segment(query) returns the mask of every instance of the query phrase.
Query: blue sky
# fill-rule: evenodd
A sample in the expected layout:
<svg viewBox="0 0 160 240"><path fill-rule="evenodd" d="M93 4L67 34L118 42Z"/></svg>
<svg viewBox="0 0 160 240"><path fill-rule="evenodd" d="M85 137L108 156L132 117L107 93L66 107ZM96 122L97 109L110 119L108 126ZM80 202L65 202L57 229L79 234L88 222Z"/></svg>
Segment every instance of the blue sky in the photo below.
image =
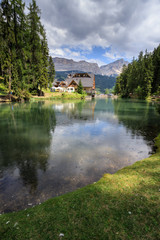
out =
<svg viewBox="0 0 160 240"><path fill-rule="evenodd" d="M126 60L130 61L130 58L127 58L124 53L123 55L121 52L121 56L118 52L118 51L113 52L112 49L112 47L107 47L95 46L93 45L91 49L83 49L83 47L79 47L61 46L61 47L57 49L53 49L53 52L51 52L52 56L55 57L65 57L71 59L78 60L76 61L85 60L89 62L96 62L99 64L97 65L102 65L112 62L121 58L123 58Z"/></svg>
<svg viewBox="0 0 160 240"><path fill-rule="evenodd" d="M50 53L54 57L60 57L72 59L76 61L83 60L91 62L97 62L100 66L114 61L121 58L131 61L133 57L137 57L140 51L145 51L146 50L151 51L160 44L160 19L159 15L160 11L160 0L82 0L37 0L37 4L41 10L41 20L46 30ZM27 6L29 2L31 0L25 0Z"/></svg>

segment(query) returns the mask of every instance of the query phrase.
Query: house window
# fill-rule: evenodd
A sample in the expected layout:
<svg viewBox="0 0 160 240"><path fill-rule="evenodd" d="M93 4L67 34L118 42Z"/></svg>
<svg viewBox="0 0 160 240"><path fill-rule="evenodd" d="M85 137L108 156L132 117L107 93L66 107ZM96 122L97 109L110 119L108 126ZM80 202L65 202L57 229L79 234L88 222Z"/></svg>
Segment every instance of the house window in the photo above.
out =
<svg viewBox="0 0 160 240"><path fill-rule="evenodd" d="M72 84L73 86L77 85L74 81Z"/></svg>

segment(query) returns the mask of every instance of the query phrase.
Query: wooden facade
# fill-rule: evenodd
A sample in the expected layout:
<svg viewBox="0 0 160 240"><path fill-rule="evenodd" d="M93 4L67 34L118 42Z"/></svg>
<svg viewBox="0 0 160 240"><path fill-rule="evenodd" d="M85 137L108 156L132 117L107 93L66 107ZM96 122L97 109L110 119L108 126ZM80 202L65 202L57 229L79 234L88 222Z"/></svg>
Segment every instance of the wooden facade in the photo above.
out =
<svg viewBox="0 0 160 240"><path fill-rule="evenodd" d="M80 80L81 81L83 88L84 91L86 91L86 93L91 94L95 91L95 76L94 74L84 73L75 73L73 74L69 74L66 80L64 81L59 82L57 81L54 86L57 87L59 86L60 87L64 88L64 90L68 88L68 87L72 87L77 91Z"/></svg>

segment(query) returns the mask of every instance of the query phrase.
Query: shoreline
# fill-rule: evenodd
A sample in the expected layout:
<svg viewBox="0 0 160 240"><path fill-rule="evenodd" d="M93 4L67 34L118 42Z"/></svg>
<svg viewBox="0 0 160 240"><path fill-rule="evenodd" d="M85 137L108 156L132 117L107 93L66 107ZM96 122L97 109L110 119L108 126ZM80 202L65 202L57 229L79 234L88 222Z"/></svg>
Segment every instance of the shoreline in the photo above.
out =
<svg viewBox="0 0 160 240"><path fill-rule="evenodd" d="M92 96L75 93L67 93L59 92L55 93L49 92L50 93L45 93L45 95L43 96L33 96L33 94L29 100L29 101L38 100L70 100L75 100L77 99L82 100L80 99L85 100L92 99ZM8 95L0 95L0 103L3 103L8 102L6 103L15 102L22 102L25 100L21 101L18 101L17 98L12 96L12 100L10 100ZM102 94L98 95L95 95L94 99L99 98L106 98L117 99L118 97L117 95L109 96L106 94Z"/></svg>

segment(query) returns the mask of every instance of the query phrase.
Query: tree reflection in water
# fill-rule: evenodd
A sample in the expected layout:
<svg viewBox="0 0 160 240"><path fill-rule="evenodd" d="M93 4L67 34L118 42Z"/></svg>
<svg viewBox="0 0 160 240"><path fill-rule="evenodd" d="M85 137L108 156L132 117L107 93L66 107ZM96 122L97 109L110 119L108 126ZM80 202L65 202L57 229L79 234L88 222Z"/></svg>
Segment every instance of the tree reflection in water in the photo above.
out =
<svg viewBox="0 0 160 240"><path fill-rule="evenodd" d="M44 103L42 102L37 103L15 104L5 105L1 105L0 112L2 124L0 124L0 130L2 138L0 138L0 167L3 175L3 172L7 166L12 167L16 167L15 166L19 169L19 173L24 185L26 185L29 189L30 193L34 193L36 189L38 184L37 173L38 169L45 171L47 167L48 153L48 148L50 145L50 130L54 131L56 120L54 110L49 108L43 107Z"/></svg>
<svg viewBox="0 0 160 240"><path fill-rule="evenodd" d="M113 102L115 115L117 115L119 120L119 123L124 125L127 129L132 131L133 138L134 136L143 136L148 145L152 147L153 152L155 151L154 144L154 139L160 131L160 122L156 120L159 118L159 117L155 107L152 103L140 100L134 100L124 99L126 100L120 99L122 100L114 100Z"/></svg>

